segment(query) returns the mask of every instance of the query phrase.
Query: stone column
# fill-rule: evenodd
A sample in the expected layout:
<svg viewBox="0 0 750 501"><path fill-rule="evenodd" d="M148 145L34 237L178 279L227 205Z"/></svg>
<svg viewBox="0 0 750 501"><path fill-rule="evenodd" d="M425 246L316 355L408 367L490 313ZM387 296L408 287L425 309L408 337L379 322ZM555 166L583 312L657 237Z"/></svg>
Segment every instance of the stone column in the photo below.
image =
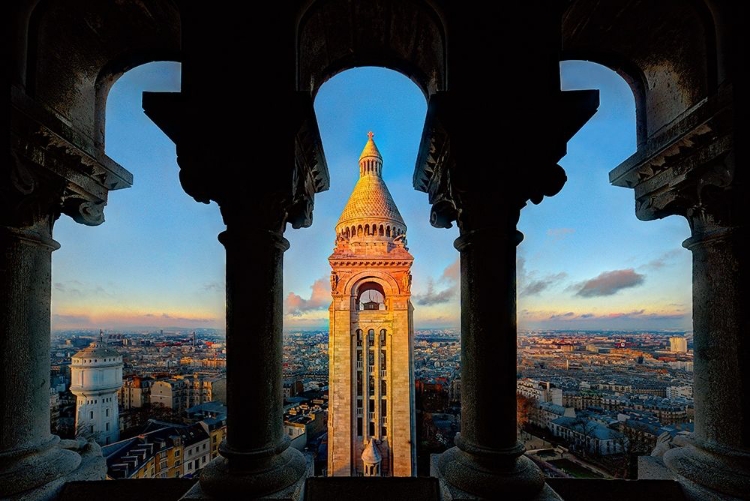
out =
<svg viewBox="0 0 750 501"><path fill-rule="evenodd" d="M283 285L283 254L290 245L280 232L230 222L219 238L226 249L227 331L227 437L220 447L220 457L210 463L202 472L200 482L201 494L187 495L185 499L216 497L230 499L239 493L249 498L299 499L308 467L302 453L290 447L290 439L283 433L282 321Z"/></svg>
<svg viewBox="0 0 750 501"><path fill-rule="evenodd" d="M739 150L747 142L735 139L731 121L742 116L728 104L732 102L731 89L723 88L718 95L705 101L659 136L654 146L647 144L641 147L642 153L633 156L609 173L612 184L634 189L637 217L645 221L676 215L686 217L692 234L683 244L693 255L694 406L695 410L694 434L686 440L676 439L662 457L663 463L680 483L689 499L694 501L747 499L750 476L750 347L748 252L747 215L750 211L746 185L736 164ZM664 170L657 170L652 166L670 166Z"/></svg>
<svg viewBox="0 0 750 501"><path fill-rule="evenodd" d="M542 144L535 145L535 159L517 170L497 158L496 152L508 150L528 139L525 127L519 127L517 137L509 133L499 138L492 129L468 127L461 119L461 110L476 104L469 95L439 93L431 97L414 177L414 188L429 193L432 226L446 228L457 222L461 234L454 244L460 253L461 283L461 431L456 437L456 445L431 463L431 475L439 477L444 497L451 499L493 499L500 493L514 499L555 500L561 498L545 483L543 472L524 454L524 447L517 439L516 390L516 315L516 248L523 237L516 227L522 209L529 200L536 203L559 192L566 180L565 171L551 159L559 159L562 142L591 116L598 105L598 93L579 91L573 95L562 93L556 107L562 114L553 116L550 122L559 122L559 130Z"/></svg>
<svg viewBox="0 0 750 501"><path fill-rule="evenodd" d="M50 433L50 346L51 255L60 245L52 239L52 225L57 216L56 207L61 205L62 192L57 190L59 183L37 177L15 154L11 154L10 177L0 191L3 203L0 209L0 382L0 499L54 500L66 482L73 480L105 480L106 464L97 443L62 439Z"/></svg>
<svg viewBox="0 0 750 501"><path fill-rule="evenodd" d="M693 235L682 244L693 253L694 402L695 406L694 434L688 445L671 449L664 454L664 462L678 477L690 498L696 501L706 499L746 499L750 482L750 345L748 315L748 291L750 287L746 261L749 255L748 235L744 226L730 226L718 224L702 210L691 210L689 216Z"/></svg>
<svg viewBox="0 0 750 501"><path fill-rule="evenodd" d="M277 113L276 120L287 120L284 128L266 125L264 133L249 140L244 129L222 128L206 129L205 125L230 120L222 115L236 113L237 109L212 106L213 101L175 93L144 93L144 110L176 144L182 188L198 202L217 202L227 229L218 237L226 250L227 435L220 448L220 455L203 469L199 482L181 499L236 499L238 495L252 499L303 499L305 479L312 473L312 466L283 433L282 333L283 329L283 255L290 243L282 236L287 224L298 228L311 226L314 194L328 189L328 175L310 95L303 93L291 93L278 101L291 104L292 112L287 116ZM252 152L260 149L274 151L274 164L268 169L254 169Z"/></svg>
<svg viewBox="0 0 750 501"><path fill-rule="evenodd" d="M560 499L546 484L541 470L524 454L525 448L517 439L516 396L516 248L524 236L515 229L521 208L493 199L485 192L469 201L463 196L459 220L460 236L454 244L460 253L461 285L461 432L456 435L456 446L442 454L435 465L438 474L453 499L492 499L500 492L512 499Z"/></svg>

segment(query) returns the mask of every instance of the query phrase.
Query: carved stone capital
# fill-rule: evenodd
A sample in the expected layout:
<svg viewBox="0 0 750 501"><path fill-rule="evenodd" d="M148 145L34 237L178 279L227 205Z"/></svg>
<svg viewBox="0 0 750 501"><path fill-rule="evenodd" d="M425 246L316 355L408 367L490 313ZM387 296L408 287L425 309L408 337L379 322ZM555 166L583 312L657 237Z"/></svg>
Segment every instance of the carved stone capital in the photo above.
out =
<svg viewBox="0 0 750 501"><path fill-rule="evenodd" d="M272 144L262 144L264 135L259 135L256 142L244 132L226 129L206 130L205 123L224 123L227 111L197 106L181 93L144 92L143 105L146 114L175 142L180 170L179 177L184 190L197 201L207 203L214 200L220 206L225 224L240 220L269 230L283 232L288 222L295 228L308 227L312 224L314 194L329 189L329 176L310 93L298 92L291 94L292 114L284 117L288 125L277 131ZM271 159L275 165L256 169L252 165L260 160L253 153L252 149L263 150L262 159ZM269 157L267 149L275 152Z"/></svg>
<svg viewBox="0 0 750 501"><path fill-rule="evenodd" d="M11 137L8 161L0 179L1 206L0 223L19 228L35 226L41 221L47 221L50 225L63 213L70 215L77 222L88 225L98 225L104 221L103 210L110 190L128 187L132 184L132 175L109 158L89 151L83 139L77 136L70 126L63 125L53 114L37 109L35 103L21 94L13 94L13 105L11 115Z"/></svg>
<svg viewBox="0 0 750 501"><path fill-rule="evenodd" d="M463 122L465 114L460 112L465 103L447 92L439 92L430 97L427 113L413 178L414 189L428 193L431 206L430 222L435 227L450 228L453 222L487 225L490 221L479 223L479 219L491 218L491 207L476 207L479 200L492 200L491 206L504 205L515 211L520 211L528 201L537 204L547 197L556 195L567 181L566 173L556 162L566 154L566 143L593 114L598 106L598 91L561 91L553 101L545 129L550 136L538 139L539 146L530 161L519 166L497 165L507 161L508 155L503 149L511 150L519 146L513 143L518 136L529 132L516 132L503 136L482 128L471 127ZM505 120L513 122L515 117L509 115Z"/></svg>
<svg viewBox="0 0 750 501"><path fill-rule="evenodd" d="M634 155L610 172L610 180L613 185L634 188L636 203L636 216L642 220L653 220L672 215L681 215L687 218L694 233L704 233L738 225L744 216L743 201L746 197L745 190L735 179L735 158L733 150L732 121L732 111L725 98L728 93L724 92L718 96L702 103L675 122L673 126L651 140Z"/></svg>

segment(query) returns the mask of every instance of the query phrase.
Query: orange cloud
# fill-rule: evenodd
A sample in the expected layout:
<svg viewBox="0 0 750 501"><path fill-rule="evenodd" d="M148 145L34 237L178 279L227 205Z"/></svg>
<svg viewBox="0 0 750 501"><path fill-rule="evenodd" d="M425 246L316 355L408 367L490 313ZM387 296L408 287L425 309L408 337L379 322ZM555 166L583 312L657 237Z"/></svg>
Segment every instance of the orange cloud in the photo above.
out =
<svg viewBox="0 0 750 501"><path fill-rule="evenodd" d="M86 329L93 328L108 329L155 328L178 327L182 328L203 327L221 329L225 327L225 318L205 313L171 311L167 312L141 312L108 310L106 311L93 311L81 312L69 311L52 313L51 318L51 324L52 330Z"/></svg>

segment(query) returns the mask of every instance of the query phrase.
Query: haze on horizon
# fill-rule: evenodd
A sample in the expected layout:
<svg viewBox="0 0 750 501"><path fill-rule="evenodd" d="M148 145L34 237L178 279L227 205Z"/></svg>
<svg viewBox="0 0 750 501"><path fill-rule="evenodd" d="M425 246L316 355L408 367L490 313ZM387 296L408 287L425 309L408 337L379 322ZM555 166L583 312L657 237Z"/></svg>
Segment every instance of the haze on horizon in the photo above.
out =
<svg viewBox="0 0 750 501"><path fill-rule="evenodd" d="M599 88L601 104L598 112L568 144L568 154L560 161L569 179L560 194L523 208L518 228L524 235L517 257L518 330L692 330L691 254L680 245L689 235L688 223L680 216L645 222L636 220L633 190L611 186L607 173L635 152L635 114L632 94L623 80L612 71L590 62L568 62L560 64L563 90ZM55 224L54 237L62 246L52 254L52 330L225 329L224 250L216 236L225 229L217 205L197 203L180 188L174 144L142 113L141 92L180 90L178 63L153 63L130 70L113 86L107 105L106 154L134 174L133 188L111 192L102 226L86 228L63 215ZM312 227L295 230L288 226L284 235L291 243L284 257L284 330L327 330L330 295L328 255L333 251L334 227L359 175L358 159L370 130L383 157L383 177L407 225L408 248L414 257L412 297L416 329L459 328L459 255L453 245L459 230L430 227L427 195L412 189L412 175L427 107L423 95L407 77L387 69L366 67L343 72L324 84L314 103L331 179L330 190L316 195ZM525 152L510 152L506 160L488 144L487 168L522 169L511 161ZM259 151L248 163L265 163L272 153Z"/></svg>

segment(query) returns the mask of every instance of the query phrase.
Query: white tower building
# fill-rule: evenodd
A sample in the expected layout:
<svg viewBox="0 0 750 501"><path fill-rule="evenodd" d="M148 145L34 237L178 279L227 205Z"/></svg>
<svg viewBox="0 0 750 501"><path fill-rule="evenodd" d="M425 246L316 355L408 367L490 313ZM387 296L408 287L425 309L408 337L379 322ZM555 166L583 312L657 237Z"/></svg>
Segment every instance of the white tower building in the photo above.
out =
<svg viewBox="0 0 750 501"><path fill-rule="evenodd" d="M91 436L100 446L119 441L119 417L117 391L123 386L122 372L123 363L121 354L105 345L100 336L100 341L92 343L72 357L71 372L71 392L77 397L75 427L77 435Z"/></svg>

